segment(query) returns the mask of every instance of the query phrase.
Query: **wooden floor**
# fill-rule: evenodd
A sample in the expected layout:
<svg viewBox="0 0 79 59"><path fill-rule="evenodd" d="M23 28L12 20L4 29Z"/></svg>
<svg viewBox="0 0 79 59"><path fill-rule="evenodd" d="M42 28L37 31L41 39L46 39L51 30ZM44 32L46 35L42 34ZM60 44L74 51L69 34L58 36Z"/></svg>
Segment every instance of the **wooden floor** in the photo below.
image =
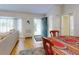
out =
<svg viewBox="0 0 79 59"><path fill-rule="evenodd" d="M25 39L19 39L19 41L15 47L14 48L11 54L12 55L16 55L19 51L24 49L27 48L33 48L34 47L33 44L32 38L27 38Z"/></svg>

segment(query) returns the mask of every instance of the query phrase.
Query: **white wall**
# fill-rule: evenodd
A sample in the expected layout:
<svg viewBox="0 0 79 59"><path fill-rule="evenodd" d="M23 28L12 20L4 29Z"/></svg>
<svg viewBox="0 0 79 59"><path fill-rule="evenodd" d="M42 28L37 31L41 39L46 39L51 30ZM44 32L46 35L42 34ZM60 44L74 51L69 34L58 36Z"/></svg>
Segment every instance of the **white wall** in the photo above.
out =
<svg viewBox="0 0 79 59"><path fill-rule="evenodd" d="M49 23L48 27L49 25L48 30L48 34L50 30L53 29L59 29L60 31L60 21L61 17L60 19L61 15L71 15L71 13L74 17L74 34L75 36L79 36L79 32L78 34L79 30L79 25L78 27L79 23L79 5L77 4L68 4L70 5L66 4L64 5L53 5L51 9L52 10L49 10L48 14L47 12L48 21L48 25ZM49 35L50 37L50 34Z"/></svg>
<svg viewBox="0 0 79 59"><path fill-rule="evenodd" d="M60 22L61 10L61 5L53 5L52 7L48 12L46 16L48 17L48 33L49 37L50 35L49 31L53 29L57 29L60 30Z"/></svg>
<svg viewBox="0 0 79 59"><path fill-rule="evenodd" d="M79 5L77 4L72 4L68 5L64 5L63 8L64 6L63 13L64 14L68 15L72 14L74 17L74 34L75 36L79 36Z"/></svg>
<svg viewBox="0 0 79 59"><path fill-rule="evenodd" d="M17 17L22 19L22 37L26 36L27 37L32 36L33 30L33 19L36 18L40 18L44 16L42 14L38 14L28 13L21 13L13 12L9 12L5 11L4 13L4 11L0 11L0 16L6 16L13 17ZM30 22L30 24L27 24L27 20L31 21Z"/></svg>

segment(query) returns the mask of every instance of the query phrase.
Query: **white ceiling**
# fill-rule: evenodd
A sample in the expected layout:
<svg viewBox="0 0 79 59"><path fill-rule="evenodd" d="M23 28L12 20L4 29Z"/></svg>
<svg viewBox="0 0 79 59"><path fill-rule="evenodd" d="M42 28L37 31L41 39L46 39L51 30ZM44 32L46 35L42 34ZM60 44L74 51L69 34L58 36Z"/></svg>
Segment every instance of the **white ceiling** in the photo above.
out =
<svg viewBox="0 0 79 59"><path fill-rule="evenodd" d="M53 4L49 5L51 4L35 4L37 5L33 4L0 4L0 11L7 11L20 12L27 12L38 13L42 13L42 14L46 13L51 9L52 5Z"/></svg>

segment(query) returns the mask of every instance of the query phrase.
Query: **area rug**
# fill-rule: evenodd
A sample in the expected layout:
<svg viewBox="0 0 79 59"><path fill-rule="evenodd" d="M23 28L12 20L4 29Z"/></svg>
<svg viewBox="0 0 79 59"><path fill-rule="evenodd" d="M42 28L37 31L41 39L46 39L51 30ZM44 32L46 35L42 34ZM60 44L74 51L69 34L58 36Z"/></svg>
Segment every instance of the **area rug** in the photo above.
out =
<svg viewBox="0 0 79 59"><path fill-rule="evenodd" d="M44 51L43 47L39 47L37 48L30 48L23 50L19 52L19 55L45 55L45 51Z"/></svg>

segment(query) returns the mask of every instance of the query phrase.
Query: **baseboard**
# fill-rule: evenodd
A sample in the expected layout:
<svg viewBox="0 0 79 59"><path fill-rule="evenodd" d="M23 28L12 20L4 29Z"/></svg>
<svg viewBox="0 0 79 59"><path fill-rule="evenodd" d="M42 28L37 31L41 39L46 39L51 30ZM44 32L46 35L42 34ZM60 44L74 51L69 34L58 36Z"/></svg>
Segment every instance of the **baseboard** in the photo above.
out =
<svg viewBox="0 0 79 59"><path fill-rule="evenodd" d="M25 37L25 39L31 38L33 37Z"/></svg>

